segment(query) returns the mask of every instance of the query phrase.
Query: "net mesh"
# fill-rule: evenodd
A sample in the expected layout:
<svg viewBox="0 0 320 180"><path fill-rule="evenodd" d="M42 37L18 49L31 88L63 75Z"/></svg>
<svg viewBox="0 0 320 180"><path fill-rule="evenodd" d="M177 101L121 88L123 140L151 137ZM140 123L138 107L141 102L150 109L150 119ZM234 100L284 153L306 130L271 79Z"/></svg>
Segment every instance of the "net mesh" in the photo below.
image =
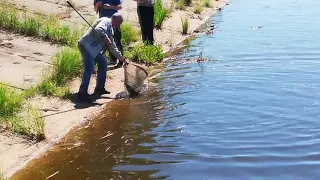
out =
<svg viewBox="0 0 320 180"><path fill-rule="evenodd" d="M126 88L130 95L131 94L136 94L140 93L143 89L144 85L144 83L148 75L148 73L145 67L133 63L129 63L124 69L124 83Z"/></svg>

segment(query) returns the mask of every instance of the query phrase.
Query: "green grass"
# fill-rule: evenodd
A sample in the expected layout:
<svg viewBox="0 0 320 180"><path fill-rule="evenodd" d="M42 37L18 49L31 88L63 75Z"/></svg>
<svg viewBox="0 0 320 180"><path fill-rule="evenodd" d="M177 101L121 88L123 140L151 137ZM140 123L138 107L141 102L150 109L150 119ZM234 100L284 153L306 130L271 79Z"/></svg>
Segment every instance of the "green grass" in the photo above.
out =
<svg viewBox="0 0 320 180"><path fill-rule="evenodd" d="M75 46L83 30L74 30L67 26L61 25L55 16L43 16L32 14L28 14L24 11L18 11L16 7L9 3L2 1L0 3L0 28L11 30L25 35L39 37L51 41L62 43L68 45L63 50L57 53L52 59L53 66L49 74L47 73L43 81L35 87L29 89L24 93L26 98L29 98L39 94L47 96L53 96L64 97L69 91L68 84L75 78L80 76L83 70L81 56L78 49ZM132 61L146 62L148 63L158 61L163 59L162 50L159 49L159 46L150 47L138 45L132 48L132 52L126 53L133 57ZM122 35L122 41L125 48L129 47L131 43L138 41L139 37L138 32L128 23L126 22L121 25ZM168 13L168 9L165 8L161 0L156 0L156 7L155 20L157 26L161 27L164 20ZM142 51L142 55L138 53ZM148 49L152 52L147 52Z"/></svg>
<svg viewBox="0 0 320 180"><path fill-rule="evenodd" d="M211 6L210 0L204 0L203 4L204 4L205 7L210 8Z"/></svg>
<svg viewBox="0 0 320 180"><path fill-rule="evenodd" d="M122 23L121 28L122 39L121 39L123 46L127 46L134 42L137 42L139 38L138 33L134 28L132 25L127 22L123 22L125 23Z"/></svg>
<svg viewBox="0 0 320 180"><path fill-rule="evenodd" d="M31 97L37 94L41 94L45 96L67 97L69 90L69 83L75 78L80 76L83 72L81 55L78 49L74 47L65 47L55 55L52 59L53 67L50 69L49 73L45 74L43 81L37 86L30 89L26 91L26 96Z"/></svg>
<svg viewBox="0 0 320 180"><path fill-rule="evenodd" d="M75 45L80 36L80 32L76 30L73 30L67 26L61 25L55 16L45 17L47 16L42 16L35 14L28 13L28 14L24 11L20 11L13 5L4 1L0 1L0 27L6 29L29 36L34 36L42 38L46 40L53 41L64 44L69 45Z"/></svg>
<svg viewBox="0 0 320 180"><path fill-rule="evenodd" d="M154 17L154 26L159 29L163 28L162 27L162 25L165 19L169 14L169 9L165 7L162 0L155 0L154 8L155 12Z"/></svg>
<svg viewBox="0 0 320 180"><path fill-rule="evenodd" d="M188 18L183 19L181 16L182 31L182 34L185 35L188 33L189 26L189 22Z"/></svg>
<svg viewBox="0 0 320 180"><path fill-rule="evenodd" d="M1 84L0 85L0 110L1 108L0 115L0 121L5 121L10 118L14 117L18 116L17 115L21 110L23 103L23 98L20 94L16 92L12 89L5 85Z"/></svg>
<svg viewBox="0 0 320 180"><path fill-rule="evenodd" d="M201 14L201 13L203 10L203 6L199 4L198 4L194 6L194 13L197 14Z"/></svg>
<svg viewBox="0 0 320 180"><path fill-rule="evenodd" d="M18 133L27 135L39 141L44 139L45 138L44 129L44 120L41 113L39 109L34 107L29 104L25 104L25 106L20 116L12 119L10 123L10 127L13 131Z"/></svg>
<svg viewBox="0 0 320 180"><path fill-rule="evenodd" d="M140 43L133 47L133 49L129 52L125 52L125 54L129 59L133 61L140 62L148 64L152 64L158 61L161 61L165 56L165 55L161 46L162 45L157 45L155 46L151 45L147 45L143 43Z"/></svg>
<svg viewBox="0 0 320 180"><path fill-rule="evenodd" d="M185 0L178 0L177 3L177 4L176 8L180 10L185 10Z"/></svg>
<svg viewBox="0 0 320 180"><path fill-rule="evenodd" d="M40 94L41 94L45 96L52 96L64 98L68 96L70 92L69 90L70 90L68 85L62 86L58 86L52 79L48 78L43 81L37 86L35 88L35 92L37 92L33 95Z"/></svg>
<svg viewBox="0 0 320 180"><path fill-rule="evenodd" d="M58 86L62 86L65 85L73 79L78 76L82 73L82 64L81 55L78 49L76 48L65 47L62 51L58 52L53 58L53 70L51 78Z"/></svg>
<svg viewBox="0 0 320 180"><path fill-rule="evenodd" d="M41 116L38 110L29 105L28 108L24 107L26 102L26 98L23 93L20 93L5 85L0 84L0 125L10 129L14 132L24 134L37 139L44 139L44 121ZM28 111L24 111L25 108Z"/></svg>

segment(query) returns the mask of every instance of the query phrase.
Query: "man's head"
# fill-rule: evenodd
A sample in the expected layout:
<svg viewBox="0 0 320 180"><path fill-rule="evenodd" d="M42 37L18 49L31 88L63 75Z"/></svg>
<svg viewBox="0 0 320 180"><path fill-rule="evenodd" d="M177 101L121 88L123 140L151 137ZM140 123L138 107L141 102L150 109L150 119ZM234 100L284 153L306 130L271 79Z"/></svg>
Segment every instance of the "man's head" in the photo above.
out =
<svg viewBox="0 0 320 180"><path fill-rule="evenodd" d="M118 13L114 13L111 18L112 26L115 28L119 28L123 21L123 18L121 14L117 12Z"/></svg>

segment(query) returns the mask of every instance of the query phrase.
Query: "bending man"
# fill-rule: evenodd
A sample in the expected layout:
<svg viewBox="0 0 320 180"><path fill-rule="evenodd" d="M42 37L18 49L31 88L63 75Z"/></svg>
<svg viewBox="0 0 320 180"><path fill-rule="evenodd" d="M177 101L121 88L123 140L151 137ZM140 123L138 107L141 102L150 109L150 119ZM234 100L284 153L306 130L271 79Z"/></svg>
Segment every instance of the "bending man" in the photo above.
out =
<svg viewBox="0 0 320 180"><path fill-rule="evenodd" d="M112 18L111 17L112 15L118 12L118 10L120 10L122 9L122 5L120 0L94 0L94 8L97 14L98 12L99 14L99 18L104 17ZM123 47L121 41L122 36L120 27L116 28L114 28L114 39L117 46L117 47L123 56ZM116 65L117 63L117 67L121 67L122 65L122 61L117 62L117 59L109 50L110 60L111 63Z"/></svg>
<svg viewBox="0 0 320 180"><path fill-rule="evenodd" d="M97 80L96 87L94 93L103 94L109 94L111 93L105 90L105 86L107 67L107 60L104 54L107 47L114 56L125 64L127 64L127 60L123 57L121 53L118 49L115 43L113 36L113 28L118 28L122 24L123 20L122 16L118 13L114 13L111 18L103 17L95 21L93 25L94 29L90 28L87 31L80 39L78 43L78 47L81 54L84 66L84 71L81 85L79 89L78 96L78 101L90 101L88 92L88 88L91 76L94 70L95 61L98 65Z"/></svg>

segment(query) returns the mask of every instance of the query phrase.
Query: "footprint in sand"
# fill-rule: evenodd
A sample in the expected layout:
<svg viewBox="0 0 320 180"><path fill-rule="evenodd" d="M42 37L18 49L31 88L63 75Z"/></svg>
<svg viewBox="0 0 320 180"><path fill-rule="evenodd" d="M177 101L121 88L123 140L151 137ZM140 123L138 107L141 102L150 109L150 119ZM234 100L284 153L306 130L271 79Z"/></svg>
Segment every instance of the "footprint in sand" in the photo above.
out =
<svg viewBox="0 0 320 180"><path fill-rule="evenodd" d="M40 61L40 60L34 57L22 55L17 55L20 57L29 61Z"/></svg>
<svg viewBox="0 0 320 180"><path fill-rule="evenodd" d="M39 56L43 56L45 54L38 52L34 52L36 53L32 53Z"/></svg>
<svg viewBox="0 0 320 180"><path fill-rule="evenodd" d="M0 47L12 48L15 46L11 43L10 42L6 43L0 43Z"/></svg>

